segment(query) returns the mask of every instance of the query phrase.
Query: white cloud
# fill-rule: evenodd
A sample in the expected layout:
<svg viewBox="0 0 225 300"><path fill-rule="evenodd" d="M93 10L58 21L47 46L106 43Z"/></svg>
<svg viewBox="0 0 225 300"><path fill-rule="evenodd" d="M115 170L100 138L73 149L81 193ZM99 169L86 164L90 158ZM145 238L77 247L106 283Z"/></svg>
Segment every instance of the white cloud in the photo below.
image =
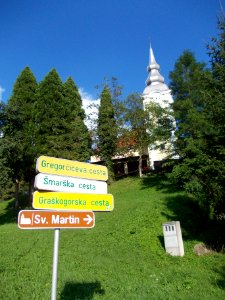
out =
<svg viewBox="0 0 225 300"><path fill-rule="evenodd" d="M5 93L5 89L1 86L0 87L0 101L2 101L2 95L4 91Z"/></svg>
<svg viewBox="0 0 225 300"><path fill-rule="evenodd" d="M96 121L98 117L98 108L100 103L100 99L94 99L93 96L86 92L83 88L79 88L79 92L81 96L82 100L82 104L84 111L85 109L86 117L85 124L87 125L89 129L92 129L96 127Z"/></svg>
<svg viewBox="0 0 225 300"><path fill-rule="evenodd" d="M79 92L81 96L82 100L83 107L85 110L86 111L87 109L87 113L89 111L90 107L90 105L99 105L100 101L100 99L94 99L92 95L91 95L85 91L84 90L83 88L79 88Z"/></svg>

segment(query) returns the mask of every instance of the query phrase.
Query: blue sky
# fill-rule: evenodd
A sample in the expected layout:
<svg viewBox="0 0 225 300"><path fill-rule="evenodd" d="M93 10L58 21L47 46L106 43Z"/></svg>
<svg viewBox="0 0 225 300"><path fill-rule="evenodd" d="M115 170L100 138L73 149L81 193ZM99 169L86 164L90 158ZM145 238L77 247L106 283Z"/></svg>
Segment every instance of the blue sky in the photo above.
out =
<svg viewBox="0 0 225 300"><path fill-rule="evenodd" d="M157 62L161 65L161 73L169 84L168 74L173 70L175 62L185 49L189 49L193 51L198 61L208 61L206 46L212 36L217 35L217 17L220 12L221 5L225 8L225 0L7 0L0 0L0 95L5 103L9 99L16 79L25 66L29 66L33 72L38 82L42 80L52 68L56 68L63 81L71 75L77 85L83 92L84 97L95 99L98 92L95 87L102 82L104 77L117 77L120 84L124 86L124 96L134 92L143 92L147 75L146 69L149 58L149 46L151 42Z"/></svg>

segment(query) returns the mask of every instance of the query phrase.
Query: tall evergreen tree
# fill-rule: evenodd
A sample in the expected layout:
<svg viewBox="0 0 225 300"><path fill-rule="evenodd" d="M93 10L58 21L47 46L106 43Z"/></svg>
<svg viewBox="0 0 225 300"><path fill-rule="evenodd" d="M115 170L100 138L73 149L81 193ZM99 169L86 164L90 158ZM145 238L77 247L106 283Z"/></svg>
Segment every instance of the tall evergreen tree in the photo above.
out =
<svg viewBox="0 0 225 300"><path fill-rule="evenodd" d="M82 108L82 101L77 88L71 77L63 84L56 70L54 68L44 79L39 85L37 93L37 102L35 108L35 119L37 130L37 147L39 155L43 154L51 156L84 161L88 160L90 158L91 146L89 133L87 128L84 123L85 114Z"/></svg>
<svg viewBox="0 0 225 300"><path fill-rule="evenodd" d="M90 134L87 127L84 122L85 118L85 113L82 107L82 100L77 88L72 78L68 78L64 85L64 97L66 112L65 111L66 119L65 128L65 132L62 136L64 147L64 157L81 161L86 161L90 159L91 153L91 141Z"/></svg>
<svg viewBox="0 0 225 300"><path fill-rule="evenodd" d="M60 137L64 132L66 124L66 109L63 92L63 84L56 70L52 69L47 75L40 83L37 90L37 101L35 107L35 114L36 136L36 146L38 155L45 155L61 157L63 156L63 152L64 146L60 141Z"/></svg>
<svg viewBox="0 0 225 300"><path fill-rule="evenodd" d="M6 116L5 111L6 107L4 103L0 101L0 170L1 168L0 177L0 195L1 199L7 198L13 195L13 185L14 185L12 180L13 178L13 172L9 165L7 165L8 158L6 157L6 153L4 145L3 139L4 126L6 125ZM5 142L7 140L5 139L4 139Z"/></svg>
<svg viewBox="0 0 225 300"><path fill-rule="evenodd" d="M30 69L27 66L18 77L14 85L13 92L5 111L5 121L2 130L3 136L0 140L1 153L8 168L10 168L13 179L16 185L16 206L19 206L18 200L19 186L22 179L30 182L30 186L31 186L34 173L34 159L36 151L35 147L33 115L33 109L36 99L35 95L37 86L36 80Z"/></svg>
<svg viewBox="0 0 225 300"><path fill-rule="evenodd" d="M112 98L108 86L105 86L101 94L100 100L100 104L98 118L98 125L97 129L98 141L98 149L99 153L98 154L105 163L108 168L111 175L111 177L113 173L113 169L112 158L115 153L117 140L117 128L115 118L114 108L112 102Z"/></svg>
<svg viewBox="0 0 225 300"><path fill-rule="evenodd" d="M120 132L120 127L123 126L124 118L123 119L124 108L124 104L122 99L121 98L123 86L119 85L118 81L116 77L111 77L113 78L109 79L106 76L103 80L103 82L96 86L96 88L101 91L99 95L99 99L101 94L105 87L107 87L109 91L111 96L111 100L113 108L114 113L114 117L116 124L117 131L117 135L120 135L119 130ZM86 116L86 120L88 121L88 126L91 133L93 151L95 152L98 142L97 132L98 122L98 118L99 104L97 104L98 101L94 102L87 107L90 109L90 113Z"/></svg>

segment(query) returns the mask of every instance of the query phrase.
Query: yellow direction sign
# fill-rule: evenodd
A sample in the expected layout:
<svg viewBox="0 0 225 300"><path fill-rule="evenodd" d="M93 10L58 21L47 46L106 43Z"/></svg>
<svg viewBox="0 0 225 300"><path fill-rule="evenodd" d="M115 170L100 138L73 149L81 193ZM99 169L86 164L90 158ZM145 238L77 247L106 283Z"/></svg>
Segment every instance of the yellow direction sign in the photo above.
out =
<svg viewBox="0 0 225 300"><path fill-rule="evenodd" d="M92 164L75 161L45 156L40 156L37 160L36 169L38 172L51 174L68 176L81 178L101 180L104 181L108 180L108 171L106 167L101 165Z"/></svg>
<svg viewBox="0 0 225 300"><path fill-rule="evenodd" d="M112 211L114 208L114 200L112 194L82 194L76 193L54 192L43 192L35 191L33 198L33 207L36 209L44 209L59 210L90 211Z"/></svg>

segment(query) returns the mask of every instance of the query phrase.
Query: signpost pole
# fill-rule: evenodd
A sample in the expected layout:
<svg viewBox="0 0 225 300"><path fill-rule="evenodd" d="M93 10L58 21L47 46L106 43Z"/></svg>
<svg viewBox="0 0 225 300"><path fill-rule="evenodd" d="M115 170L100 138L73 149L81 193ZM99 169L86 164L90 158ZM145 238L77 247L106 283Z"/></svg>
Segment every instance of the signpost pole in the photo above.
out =
<svg viewBox="0 0 225 300"><path fill-rule="evenodd" d="M58 263L58 257L59 241L59 237L60 229L58 228L57 227L54 231L54 243L53 256L52 279L52 285L51 300L56 300L57 298L57 281Z"/></svg>

